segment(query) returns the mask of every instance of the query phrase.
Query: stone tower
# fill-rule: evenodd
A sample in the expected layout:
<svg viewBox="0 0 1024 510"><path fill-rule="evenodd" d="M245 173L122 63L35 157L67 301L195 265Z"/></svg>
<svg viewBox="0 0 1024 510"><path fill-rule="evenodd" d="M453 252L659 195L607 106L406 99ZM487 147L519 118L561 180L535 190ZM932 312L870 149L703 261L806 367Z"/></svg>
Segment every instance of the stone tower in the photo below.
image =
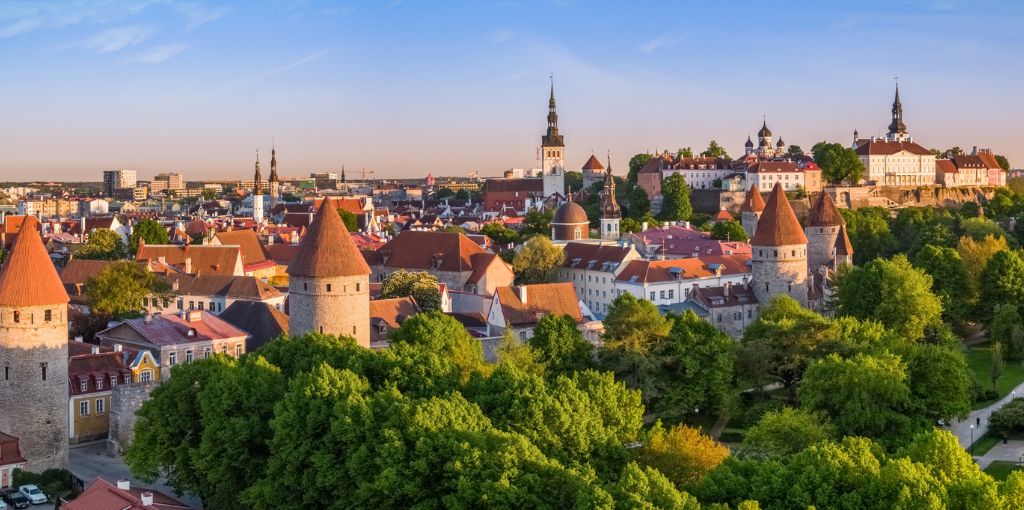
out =
<svg viewBox="0 0 1024 510"><path fill-rule="evenodd" d="M752 254L752 287L758 300L763 304L767 304L774 295L786 294L794 298L803 306L808 306L808 280L807 239L800 225L780 183L776 183L759 220L755 235L751 240Z"/></svg>
<svg viewBox="0 0 1024 510"><path fill-rule="evenodd" d="M28 461L27 470L39 472L49 468L66 468L68 464L68 336L67 313L68 296L49 257L38 232L39 224L35 217L29 216L23 222L13 248L0 271L0 431L19 437L22 456Z"/></svg>
<svg viewBox="0 0 1024 510"><path fill-rule="evenodd" d="M839 267L843 265L853 265L853 247L846 230L845 223L839 227L839 236L837 236L836 243L834 251L835 255L834 265L833 269L838 270Z"/></svg>
<svg viewBox="0 0 1024 510"><path fill-rule="evenodd" d="M605 182L604 187L601 193L601 207L602 215L600 219L601 239L611 241L618 241L620 237L619 227L621 215L621 209L616 200L615 195L615 188L616 188L609 155L608 164L605 174Z"/></svg>
<svg viewBox="0 0 1024 510"><path fill-rule="evenodd" d="M278 202L280 194L280 184L277 172L276 147L272 147L271 172L268 181L271 208L274 208Z"/></svg>
<svg viewBox="0 0 1024 510"><path fill-rule="evenodd" d="M318 210L287 271L289 275L289 299L290 335L298 335L310 331L354 338L360 346L370 347L369 288L369 276L371 272L362 255L352 240L332 200L326 198Z"/></svg>
<svg viewBox="0 0 1024 510"><path fill-rule="evenodd" d="M812 271L816 271L823 266L834 267L835 251L836 243L845 222L841 214L828 193L823 191L819 195L817 199L809 211L804 231L807 239L808 265Z"/></svg>
<svg viewBox="0 0 1024 510"><path fill-rule="evenodd" d="M255 165L254 182L252 197L253 218L259 223L264 217L264 203L262 191L263 190L263 186L258 155L258 150L257 152Z"/></svg>
<svg viewBox="0 0 1024 510"><path fill-rule="evenodd" d="M752 184L746 195L741 207L741 223L749 238L753 238L757 229L757 224L765 207L764 201L758 189L756 184Z"/></svg>
<svg viewBox="0 0 1024 510"><path fill-rule="evenodd" d="M555 193L565 194L564 177L564 140L558 129L558 119L552 81L549 102L549 112L547 118L547 133L542 137L541 154L543 181L543 196L548 197Z"/></svg>

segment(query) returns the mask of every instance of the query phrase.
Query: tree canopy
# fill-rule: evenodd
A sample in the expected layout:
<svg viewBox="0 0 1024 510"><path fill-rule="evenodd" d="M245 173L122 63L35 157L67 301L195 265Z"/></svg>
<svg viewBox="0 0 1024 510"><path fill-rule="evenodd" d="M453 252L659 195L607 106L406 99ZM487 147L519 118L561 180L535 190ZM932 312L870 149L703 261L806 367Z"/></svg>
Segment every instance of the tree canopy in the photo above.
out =
<svg viewBox="0 0 1024 510"><path fill-rule="evenodd" d="M909 339L922 339L926 326L941 323L942 304L940 299L932 292L932 277L920 269L912 266L904 255L898 255L891 260L877 259L863 266L841 269L837 281L833 305L838 313L862 319L875 319L897 334Z"/></svg>
<svg viewBox="0 0 1024 510"><path fill-rule="evenodd" d="M428 272L410 272L403 269L390 274L382 282L378 298L382 299L404 297L412 297L423 311L439 310L441 305L440 298L439 284L436 277Z"/></svg>
<svg viewBox="0 0 1024 510"><path fill-rule="evenodd" d="M130 241L132 253L137 253L140 240L147 244L160 245L169 243L169 237L167 229L157 221L150 219L141 219L132 226L132 232L130 237Z"/></svg>
<svg viewBox="0 0 1024 510"><path fill-rule="evenodd" d="M748 240L748 236L742 226L739 222L730 220L715 223L711 230L711 238L719 240L744 242Z"/></svg>
<svg viewBox="0 0 1024 510"><path fill-rule="evenodd" d="M822 176L825 180L834 184L845 183L853 184L860 180L864 171L864 166L859 157L853 149L837 143L820 142L811 147L815 162L822 170Z"/></svg>
<svg viewBox="0 0 1024 510"><path fill-rule="evenodd" d="M170 297L168 285L157 279L156 275L134 261L116 261L106 267L97 274L87 280L85 290L89 300L90 308L101 315L119 319L135 317L145 312L144 300L153 299L155 304L158 300L168 304Z"/></svg>
<svg viewBox="0 0 1024 510"><path fill-rule="evenodd" d="M686 182L682 174L676 173L671 175L662 182L662 194L663 200L659 218L665 221L673 221L688 220L694 212L690 200L691 188Z"/></svg>
<svg viewBox="0 0 1024 510"><path fill-rule="evenodd" d="M627 180L632 183L637 183L637 173L654 157L650 154L644 153L636 154L629 159L628 167Z"/></svg>
<svg viewBox="0 0 1024 510"><path fill-rule="evenodd" d="M89 234L85 245L74 253L75 257L84 259L101 260L118 260L127 257L127 249L120 235L114 231L109 229L97 229Z"/></svg>
<svg viewBox="0 0 1024 510"><path fill-rule="evenodd" d="M531 284L547 282L553 269L562 263L564 256L562 248L553 244L546 236L533 236L518 250L512 263L518 284Z"/></svg>

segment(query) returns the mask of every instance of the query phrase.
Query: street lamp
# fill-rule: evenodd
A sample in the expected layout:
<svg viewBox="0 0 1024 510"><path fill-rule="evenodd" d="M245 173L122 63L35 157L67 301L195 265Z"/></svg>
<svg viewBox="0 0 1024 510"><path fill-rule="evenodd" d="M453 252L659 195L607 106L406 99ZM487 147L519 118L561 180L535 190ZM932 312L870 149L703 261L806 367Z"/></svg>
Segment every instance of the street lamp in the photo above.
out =
<svg viewBox="0 0 1024 510"><path fill-rule="evenodd" d="M971 424L973 425L970 425L971 436L970 449L970 454L973 458L974 440L974 433L975 425Z"/></svg>

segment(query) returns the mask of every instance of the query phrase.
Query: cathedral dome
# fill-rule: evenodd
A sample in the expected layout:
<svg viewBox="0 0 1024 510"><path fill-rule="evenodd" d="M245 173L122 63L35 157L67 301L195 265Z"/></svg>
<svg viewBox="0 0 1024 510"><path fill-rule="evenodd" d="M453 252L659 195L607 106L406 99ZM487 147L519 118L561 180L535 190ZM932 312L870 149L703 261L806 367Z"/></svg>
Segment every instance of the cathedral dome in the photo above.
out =
<svg viewBox="0 0 1024 510"><path fill-rule="evenodd" d="M770 137L772 136L772 132L767 128L766 123L767 122L764 122L762 128L759 130L758 135L759 138L765 138Z"/></svg>
<svg viewBox="0 0 1024 510"><path fill-rule="evenodd" d="M557 208L552 219L552 223L561 224L580 224L589 223L586 212L579 204L572 202L565 202Z"/></svg>
<svg viewBox="0 0 1024 510"><path fill-rule="evenodd" d="M776 146L780 148L785 146L785 144L781 137L780 138L777 143Z"/></svg>
<svg viewBox="0 0 1024 510"><path fill-rule="evenodd" d="M748 135L748 138L745 143L745 147L752 148L754 145L752 141Z"/></svg>

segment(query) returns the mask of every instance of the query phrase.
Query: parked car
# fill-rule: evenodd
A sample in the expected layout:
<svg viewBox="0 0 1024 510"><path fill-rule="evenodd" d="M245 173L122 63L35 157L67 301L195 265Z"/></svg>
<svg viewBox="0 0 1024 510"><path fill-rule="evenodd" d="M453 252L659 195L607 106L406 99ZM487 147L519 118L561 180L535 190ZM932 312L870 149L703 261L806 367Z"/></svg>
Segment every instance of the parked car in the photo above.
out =
<svg viewBox="0 0 1024 510"><path fill-rule="evenodd" d="M0 498L0 510L7 510L10 508L8 504L5 502L3 498Z"/></svg>
<svg viewBox="0 0 1024 510"><path fill-rule="evenodd" d="M13 489L6 492L3 499L11 506L12 506L16 509L23 509L28 508L30 504L28 499L18 491Z"/></svg>
<svg viewBox="0 0 1024 510"><path fill-rule="evenodd" d="M47 496L34 484L27 484L19 487L19 492L33 504L33 505L46 503L48 500Z"/></svg>

